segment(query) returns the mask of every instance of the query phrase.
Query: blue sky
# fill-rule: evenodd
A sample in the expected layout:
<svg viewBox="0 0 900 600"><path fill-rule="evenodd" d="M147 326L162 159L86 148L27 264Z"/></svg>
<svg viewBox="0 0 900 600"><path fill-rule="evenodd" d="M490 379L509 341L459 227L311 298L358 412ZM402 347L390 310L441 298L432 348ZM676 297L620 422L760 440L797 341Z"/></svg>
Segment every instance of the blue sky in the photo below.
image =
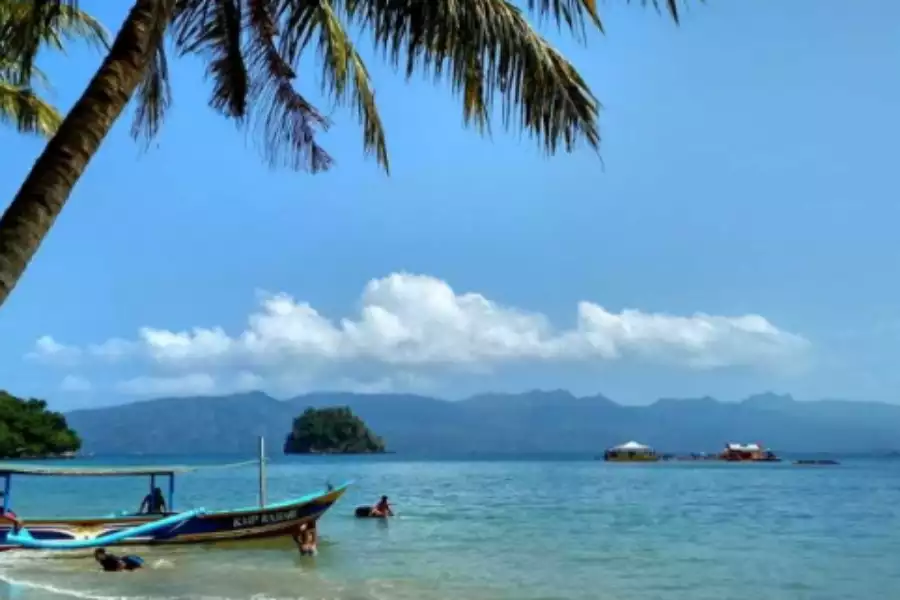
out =
<svg viewBox="0 0 900 600"><path fill-rule="evenodd" d="M391 177L361 155L361 134L351 112L335 110L336 127L323 139L338 163L330 173L315 176L268 169L241 133L206 107L208 89L196 60L174 62L174 108L156 145L145 153L129 137L130 117L122 118L91 165L23 280L0 312L0 388L46 398L58 408L104 404L160 394L211 393L259 386L282 396L312 388L407 389L454 397L478 391L561 387L639 404L660 396L715 395L727 400L770 388L804 398L834 397L896 401L900 376L892 363L900 347L900 289L893 274L900 258L895 143L899 136L900 5L885 0L693 3L680 28L650 10L609 1L603 8L607 36L593 36L586 47L549 35L580 69L602 102L603 163L590 151L546 159L530 141L497 130L490 141L462 128L459 102L430 81L405 82L375 58L369 60L391 152ZM55 83L60 106L73 103L101 58L89 49L73 48L66 58L47 55L41 63ZM0 131L1 196L11 198L43 144L5 129ZM81 4L115 30L127 7L95 0Z"/></svg>

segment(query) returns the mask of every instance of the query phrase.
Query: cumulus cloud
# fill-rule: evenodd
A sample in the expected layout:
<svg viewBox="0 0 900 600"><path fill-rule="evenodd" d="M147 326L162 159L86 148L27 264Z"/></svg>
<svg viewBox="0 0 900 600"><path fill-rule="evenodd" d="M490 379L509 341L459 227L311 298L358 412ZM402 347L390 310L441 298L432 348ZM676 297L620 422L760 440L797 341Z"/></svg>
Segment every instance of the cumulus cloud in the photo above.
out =
<svg viewBox="0 0 900 600"><path fill-rule="evenodd" d="M252 372L244 371L230 376L224 375L216 376L212 374L203 372L194 372L177 375L165 376L141 376L119 382L115 387L116 391L130 395L147 396L208 395L212 394L260 390L268 384L263 378Z"/></svg>
<svg viewBox="0 0 900 600"><path fill-rule="evenodd" d="M198 374L225 369L243 373L244 387L261 384L267 378L254 375L259 372L302 378L319 369L363 364L406 373L444 368L489 369L510 363L541 362L595 363L618 360L635 360L702 370L729 367L773 368L787 365L801 357L809 344L803 337L780 329L760 315L721 316L702 313L675 315L630 309L615 312L589 301L577 303L574 327L556 328L544 314L501 305L477 293L457 293L445 281L429 276L398 273L368 282L361 295L358 315L331 321L309 304L285 294L262 294L259 308L249 316L244 331L230 333L221 327L198 327L184 332L143 326L134 340L112 340L83 348L67 346L47 336L38 340L30 357L56 361L61 356L95 361L141 359L160 369L180 371L179 375L162 379L140 378L127 383L123 389L164 393L180 385L197 393L219 389L215 378Z"/></svg>
<svg viewBox="0 0 900 600"><path fill-rule="evenodd" d="M165 377L142 376L120 382L116 387L117 391L138 396L194 395L203 395L215 393L217 389L217 383L213 376L206 373L189 373L184 375Z"/></svg>
<svg viewBox="0 0 900 600"><path fill-rule="evenodd" d="M77 363L81 356L81 350L77 347L65 345L58 342L51 336L45 335L36 340L33 351L25 355L27 359L64 365L69 365Z"/></svg>

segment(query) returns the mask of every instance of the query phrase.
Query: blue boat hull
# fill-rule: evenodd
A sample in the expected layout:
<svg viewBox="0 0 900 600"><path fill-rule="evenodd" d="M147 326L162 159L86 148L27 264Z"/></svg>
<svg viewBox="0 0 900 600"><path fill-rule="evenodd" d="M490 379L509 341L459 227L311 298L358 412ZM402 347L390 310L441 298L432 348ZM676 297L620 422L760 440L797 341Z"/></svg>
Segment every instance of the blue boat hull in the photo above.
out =
<svg viewBox="0 0 900 600"><path fill-rule="evenodd" d="M346 492L346 485L328 491L309 495L293 500L265 506L199 514L181 522L151 532L143 536L131 537L112 544L130 546L197 543L212 543L221 541L258 539L291 535L300 524L316 521ZM163 515L136 515L132 516L87 519L34 519L22 518L23 525L35 540L55 541L68 540L90 540L140 526L160 519ZM24 549L7 539L7 535L13 530L13 523L0 516L0 551Z"/></svg>

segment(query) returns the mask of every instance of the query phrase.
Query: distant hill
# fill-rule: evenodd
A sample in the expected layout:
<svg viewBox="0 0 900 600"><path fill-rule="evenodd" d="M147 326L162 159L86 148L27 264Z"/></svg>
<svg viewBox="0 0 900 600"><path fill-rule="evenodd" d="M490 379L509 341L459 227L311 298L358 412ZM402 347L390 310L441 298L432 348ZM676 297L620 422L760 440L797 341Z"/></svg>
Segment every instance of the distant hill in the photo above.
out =
<svg viewBox="0 0 900 600"><path fill-rule="evenodd" d="M623 406L603 396L579 397L560 390L505 394L484 394L460 401L447 401L431 397L401 394L312 393L281 402L261 392L215 397L168 398L67 413L68 424L82 437L84 451L102 454L233 454L254 452L257 435L265 435L274 449L281 447L295 419L308 407L347 406L381 436L392 450L402 454L541 453L597 453L612 445L634 439L665 451L716 451L727 442L762 442L777 452L828 452L851 453L880 452L900 449L900 405L834 400L799 402L788 396L762 393L737 403L723 403L712 398L662 399L648 406Z"/></svg>

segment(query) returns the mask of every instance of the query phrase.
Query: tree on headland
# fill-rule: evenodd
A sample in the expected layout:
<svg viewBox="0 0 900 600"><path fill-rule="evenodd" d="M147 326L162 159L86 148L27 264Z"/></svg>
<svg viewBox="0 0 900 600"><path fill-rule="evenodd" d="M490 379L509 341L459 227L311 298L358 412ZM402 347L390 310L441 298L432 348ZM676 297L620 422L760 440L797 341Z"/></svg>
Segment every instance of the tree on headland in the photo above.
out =
<svg viewBox="0 0 900 600"><path fill-rule="evenodd" d="M0 389L0 458L33 458L52 457L79 450L81 446L81 441L76 433L68 427L65 417L60 413L48 410L46 401L35 399L20 399Z"/></svg>
<svg viewBox="0 0 900 600"><path fill-rule="evenodd" d="M309 408L299 417L294 420L293 427L285 442L284 452L288 454L328 453L343 454L379 453L385 452L385 445L382 439L369 430L365 423L347 407Z"/></svg>
<svg viewBox="0 0 900 600"><path fill-rule="evenodd" d="M42 48L64 50L64 40L80 39L108 48L108 36L103 26L89 15L71 6L62 6L55 18L42 20L40 29L29 29L35 21L33 0L0 0L0 25L7 34L0 38L0 121L13 125L22 133L32 133L47 137L55 134L62 120L61 113L38 93L42 89L49 89L49 84L43 74L33 66L34 58ZM10 48L26 46L25 35L31 47L27 51L31 57L27 63L15 59L16 52Z"/></svg>
<svg viewBox="0 0 900 600"><path fill-rule="evenodd" d="M329 127L329 119L294 87L298 62L307 50L317 50L324 87L334 102L352 104L363 128L363 147L387 170L389 165L386 141L368 72L348 33L348 25L371 37L382 54L409 77L417 73L445 78L462 101L465 122L487 132L493 108L500 108L504 127L528 131L551 155L561 148L570 151L581 141L596 149L600 139L597 123L598 102L576 69L531 27L522 9L507 0L134 0L133 5L103 63L35 164L0 221L0 304L5 302L68 199L71 191L129 101L137 95L138 105L132 134L150 139L158 132L171 99L164 39L169 32L178 53L203 56L212 85L211 106L222 115L258 132L266 158L273 164L314 172L329 169L333 160L317 142L316 133ZM594 0L527 0L527 10L550 18L575 37L583 40L587 26L602 28ZM0 42L11 48L11 55L27 72L35 41L10 33L7 26ZM31 30L38 31L64 6L74 6L77 0L31 0L35 8ZM664 3L677 21L676 0L642 0L658 6Z"/></svg>

